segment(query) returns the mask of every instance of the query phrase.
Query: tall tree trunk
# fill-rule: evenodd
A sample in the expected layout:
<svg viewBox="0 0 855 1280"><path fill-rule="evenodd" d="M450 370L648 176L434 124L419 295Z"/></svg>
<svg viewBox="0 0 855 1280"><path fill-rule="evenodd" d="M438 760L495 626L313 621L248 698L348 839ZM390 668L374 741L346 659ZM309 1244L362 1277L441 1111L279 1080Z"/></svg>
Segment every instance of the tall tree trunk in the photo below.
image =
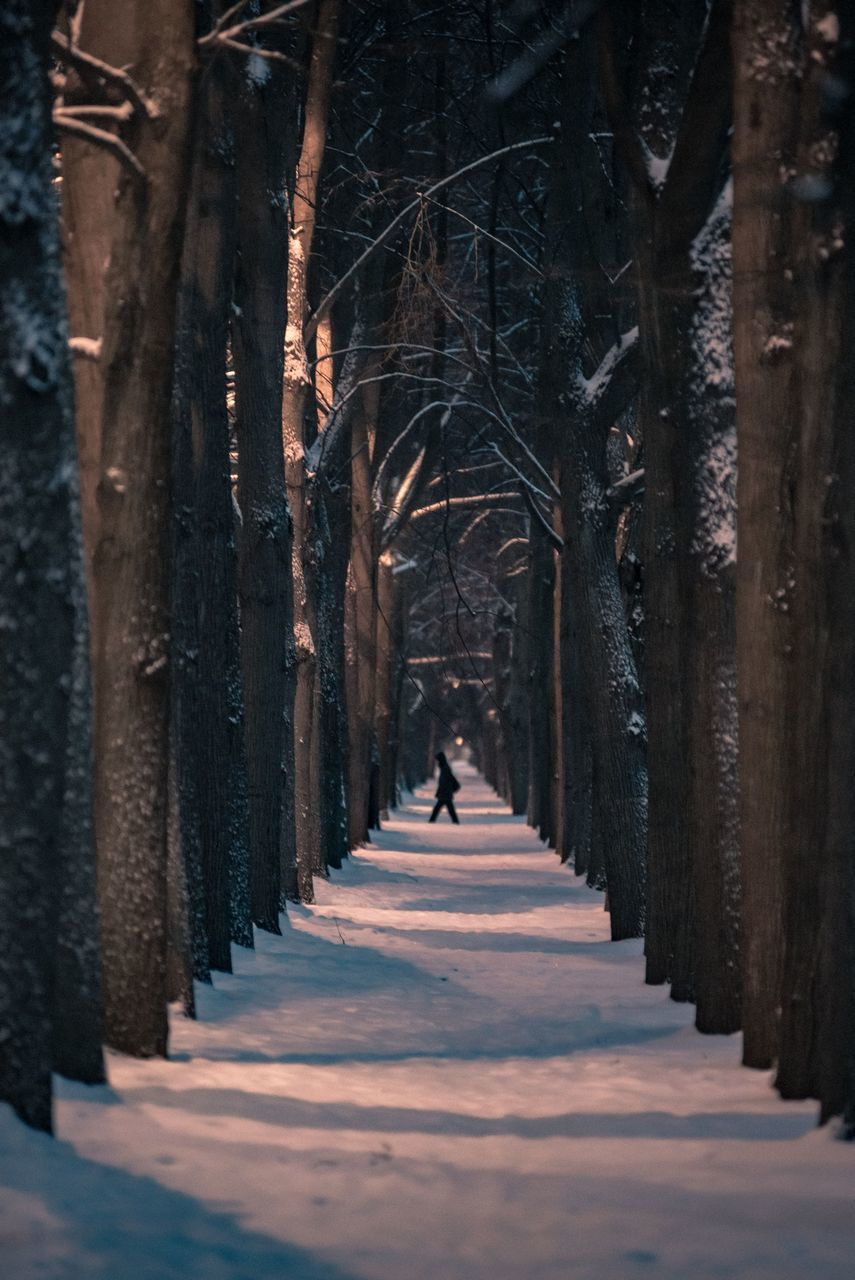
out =
<svg viewBox="0 0 855 1280"><path fill-rule="evenodd" d="M679 25L662 0L647 0L637 32L641 62L634 113L622 92L616 28L609 29L616 5L607 6L602 24L601 78L618 149L635 186L637 211L637 271L642 359L641 433L645 458L644 596L646 637L646 695L649 771L647 981L670 981L673 999L692 999L694 994L695 886L690 833L692 807L716 798L712 789L692 788L690 728L695 706L715 695L696 681L714 672L690 646L689 613L693 579L681 434L695 410L695 391L684 378L696 309L690 252L720 195L726 159L730 113L728 44L731 0L713 0L708 17L706 1L682 6ZM723 834L727 823L713 822L711 832ZM663 64L672 70L667 80L659 74ZM715 848L716 861L727 854Z"/></svg>
<svg viewBox="0 0 855 1280"><path fill-rule="evenodd" d="M307 312L308 272L313 243L342 0L320 0L313 34L305 104L302 142L296 170L287 275L288 323L286 331L282 415L286 483L293 524L292 545L293 619L297 659L294 720L296 836L299 890L305 901L312 899L312 871L324 865L320 845L319 795L315 780L319 755L316 686L318 660L316 643L317 613L315 563L310 544L309 485L305 456L304 421L307 393L311 386L305 348L304 328Z"/></svg>
<svg viewBox="0 0 855 1280"><path fill-rule="evenodd" d="M198 830L209 963L216 969L231 971L230 939L252 946L249 900L249 827L237 602L236 553L226 397L226 372L235 241L236 192L233 156L232 100L237 88L230 64L219 59L205 72L198 89L197 125L182 272L174 401L175 427L175 586L173 637L177 651L173 680L184 686L176 691L181 714L177 724L178 782L186 839L195 839L188 822Z"/></svg>
<svg viewBox="0 0 855 1280"><path fill-rule="evenodd" d="M293 752L291 745L294 692L291 611L291 544L285 486L281 424L283 357L286 315L285 273L288 241L286 179L293 165L292 99L282 69L272 64L274 70L260 83L246 75L235 118L238 198L236 280L232 338L236 385L235 415L238 444L238 500L242 517L238 562L238 586L241 615L241 651L245 698L251 854L250 890L252 922L265 930L278 934L281 899L283 847L291 848L288 831L283 829L286 788L293 788Z"/></svg>
<svg viewBox="0 0 855 1280"><path fill-rule="evenodd" d="M372 499L372 455L379 397L375 383L357 393L358 406L352 420L351 453L351 503L350 598L348 602L352 646L348 655L348 679L347 683L349 744L348 826L350 844L355 847L368 839L371 778L374 741L377 611L377 538Z"/></svg>
<svg viewBox="0 0 855 1280"><path fill-rule="evenodd" d="M631 361L635 335L620 338L626 310L625 297L598 281L606 277L596 264L621 259L625 237L616 214L617 198L597 179L602 159L589 140L595 125L595 48L591 32L583 32L568 50L564 73L561 140L553 154L544 269L545 335L542 344L541 394L550 436L559 452L567 611L575 620L578 666L569 652L564 697L574 697L570 678L581 672L592 734L594 829L601 841L613 938L640 936L643 929L647 786L642 695L635 670L620 589L616 551L616 510L609 496L608 445L610 429L635 392ZM601 364L588 374L582 366L589 348L601 353Z"/></svg>
<svg viewBox="0 0 855 1280"><path fill-rule="evenodd" d="M739 809L742 873L744 1063L767 1070L777 1056L782 963L785 850L791 838L788 800L794 774L788 722L789 690L796 675L791 595L794 585L794 495L802 409L793 339L801 286L794 269L794 244L805 236L805 211L796 205L779 175L795 166L799 135L804 54L798 17L786 0L736 0L734 29L733 246L734 344L739 465L737 489L738 545L736 612L740 771ZM766 75L757 71L769 42L788 53Z"/></svg>
<svg viewBox="0 0 855 1280"><path fill-rule="evenodd" d="M689 410L681 427L679 469L686 494L680 505L687 522L682 530L682 562L686 568L686 683L690 769L689 819L696 911L696 1025L700 1031L725 1035L741 1027L740 886L738 811L736 671L735 651L736 451L731 333L730 189L728 185L703 231L695 239L691 260L695 281L691 352L685 367L689 382L685 398Z"/></svg>
<svg viewBox="0 0 855 1280"><path fill-rule="evenodd" d="M95 230L110 246L105 286L100 422L84 421L88 455L100 454L96 527L87 531L93 566L96 791L95 796L107 1038L113 1047L144 1056L166 1052L166 905L169 678L170 408L178 269L181 245L195 50L193 5L158 0L146 7L95 0L85 7L80 46L112 65L128 68L153 108L148 119L138 115L127 136L145 176L121 175L108 227ZM77 268L70 277L75 289L89 287L89 279ZM73 182L74 157L67 157L68 179ZM100 278L103 261L89 264ZM102 161L112 174L113 160Z"/></svg>
<svg viewBox="0 0 855 1280"><path fill-rule="evenodd" d="M552 750L550 680L552 668L552 622L554 559L553 549L542 530L533 521L530 536L529 599L527 613L528 623L529 786L528 821L537 831L542 841L549 842L551 836L550 823L551 816Z"/></svg>
<svg viewBox="0 0 855 1280"><path fill-rule="evenodd" d="M0 286L7 305L0 326L0 390L5 412L6 446L0 491L0 521L4 530L0 555L0 606L6 637L0 649L0 930L0 1015L5 1033L0 1044L0 1094L29 1125L51 1129L51 1069L54 1063L85 1079L104 1078L100 1059L93 862L88 817L88 752L78 753L71 734L88 739L87 675L83 658L83 584L67 329L59 264L59 239L50 155L52 142L49 39L56 6L8 0L0 6L0 130L6 142L0 154ZM76 1052L66 1033L73 1013L80 1013L80 1042ZM57 964L71 961L72 969L56 982Z"/></svg>
<svg viewBox="0 0 855 1280"><path fill-rule="evenodd" d="M316 478L313 489L312 519L323 560L318 569L318 639L320 696L321 808L321 841L328 866L339 868L348 852L347 809L347 735L341 731L346 722L345 691L345 595L350 542L350 485L341 479L342 466L340 462L332 471ZM345 449L349 447L349 435L345 435Z"/></svg>
<svg viewBox="0 0 855 1280"><path fill-rule="evenodd" d="M851 429L850 377L845 370L850 352L843 339L852 335L851 196L851 144L844 119L844 145L849 151L833 171L837 121L829 119L823 106L834 102L838 49L837 28L814 16L805 41L801 89L799 151L791 181L790 197L804 204L795 267L799 304L792 339L797 371L800 412L794 493L795 559L794 586L782 599L793 616L795 678L789 687L790 839L785 852L784 951L777 1087L785 1097L815 1096L821 1100L823 1117L845 1110L852 1038L847 1018L852 1006L851 974L846 957L852 941L845 937L852 830L844 827L852 805L845 793L847 769L851 762L852 674L841 686L839 673L852 644L837 616L850 613L851 570L847 534L851 449L845 441ZM831 752L839 744L844 755L838 760ZM847 67L852 67L851 51L844 47ZM842 642L840 654L831 645Z"/></svg>

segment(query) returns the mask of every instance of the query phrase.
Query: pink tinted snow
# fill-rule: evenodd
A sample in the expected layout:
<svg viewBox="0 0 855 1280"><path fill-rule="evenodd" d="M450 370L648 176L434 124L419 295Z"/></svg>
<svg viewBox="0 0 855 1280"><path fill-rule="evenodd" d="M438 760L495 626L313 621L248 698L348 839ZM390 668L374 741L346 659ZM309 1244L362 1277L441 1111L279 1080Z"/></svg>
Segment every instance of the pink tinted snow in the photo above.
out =
<svg viewBox="0 0 855 1280"><path fill-rule="evenodd" d="M740 1039L701 1037L691 1027L692 1009L670 1002L665 989L644 987L640 943L610 944L603 905L463 766L459 826L426 823L432 788L425 790L305 908L294 909L281 937L260 934L257 953L237 952L236 972L199 991L200 1023L173 1018L171 1062L110 1058L111 1087L90 1089L58 1081L57 1142L27 1131L0 1107L0 1273L16 1280L203 1280L622 1280L637 1277L751 1280L849 1280L855 1248L855 1150L814 1127L814 1106L780 1102L765 1076L739 1067Z"/></svg>

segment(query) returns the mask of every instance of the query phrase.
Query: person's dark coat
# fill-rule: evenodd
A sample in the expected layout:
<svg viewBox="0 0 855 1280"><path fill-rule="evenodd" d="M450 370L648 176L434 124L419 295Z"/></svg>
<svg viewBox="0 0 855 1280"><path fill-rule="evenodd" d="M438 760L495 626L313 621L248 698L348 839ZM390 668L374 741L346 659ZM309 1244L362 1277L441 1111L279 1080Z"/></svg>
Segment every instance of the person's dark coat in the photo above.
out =
<svg viewBox="0 0 855 1280"><path fill-rule="evenodd" d="M443 752L439 752L436 757L439 767L439 775L436 798L441 804L446 804L451 800L458 789L459 785Z"/></svg>

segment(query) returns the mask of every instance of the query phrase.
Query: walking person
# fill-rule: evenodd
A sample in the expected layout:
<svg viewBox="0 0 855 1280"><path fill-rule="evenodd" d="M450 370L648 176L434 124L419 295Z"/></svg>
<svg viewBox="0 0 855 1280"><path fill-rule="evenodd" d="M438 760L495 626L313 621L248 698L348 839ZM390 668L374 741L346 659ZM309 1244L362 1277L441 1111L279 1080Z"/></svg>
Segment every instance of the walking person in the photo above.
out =
<svg viewBox="0 0 855 1280"><path fill-rule="evenodd" d="M444 752L440 751L435 755L439 766L439 776L436 794L436 803L429 819L431 823L435 822L442 807L447 808L453 823L459 824L459 819L457 815L453 801L453 796L460 788L460 784L453 773Z"/></svg>

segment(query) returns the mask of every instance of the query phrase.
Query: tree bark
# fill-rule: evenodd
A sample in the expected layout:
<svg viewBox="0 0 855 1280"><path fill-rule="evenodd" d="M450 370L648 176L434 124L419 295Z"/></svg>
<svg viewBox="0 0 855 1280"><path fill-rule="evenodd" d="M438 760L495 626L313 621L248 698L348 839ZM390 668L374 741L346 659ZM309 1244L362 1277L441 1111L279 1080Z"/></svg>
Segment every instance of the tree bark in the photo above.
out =
<svg viewBox="0 0 855 1280"><path fill-rule="evenodd" d="M742 882L744 1063L765 1070L777 1058L785 894L784 852L791 838L788 802L793 775L789 725L790 687L797 675L790 596L795 584L794 498L801 409L793 337L799 305L799 284L794 268L794 244L804 236L805 212L793 203L779 175L795 165L799 134L804 56L797 17L785 0L736 0L734 25L733 252L734 341L739 465L737 492L739 557L737 562L736 615L740 760L739 814L741 837ZM767 72L758 69L769 39L786 52Z"/></svg>
<svg viewBox="0 0 855 1280"><path fill-rule="evenodd" d="M294 662L291 617L291 539L285 487L281 422L286 299L287 210L286 181L293 164L291 94L281 68L275 67L261 84L245 76L236 116L237 185L238 189L237 258L232 338L236 385L235 410L238 451L238 498L242 519L238 558L238 588L241 616L241 653L245 700L251 855L250 878L251 916L256 926L278 934L284 851L293 847L284 819L286 791L293 787L293 748Z"/></svg>
<svg viewBox="0 0 855 1280"><path fill-rule="evenodd" d="M0 391L5 413L6 447L0 487L0 522L4 531L0 556L0 613L6 635L0 650L0 913L0 1094L28 1124L51 1130L51 1069L54 1064L83 1079L102 1080L97 979L97 929L89 805L88 711L83 582L67 324L60 271L58 223L50 157L52 141L49 39L56 6L7 0L0 7L0 131L7 142L0 154L0 283L7 304L0 322ZM69 1018L81 1016L79 1046L68 1039ZM58 963L72 965L57 982ZM84 750L71 738L81 731Z"/></svg>
<svg viewBox="0 0 855 1280"><path fill-rule="evenodd" d="M95 795L107 1039L113 1047L144 1056L166 1052L166 910L169 651L170 404L175 326L176 289L184 213L184 196L195 52L193 6L157 1L146 7L95 0L84 11L80 45L112 65L127 67L155 109L157 118L139 118L129 130L129 140L145 177L120 175L108 227L95 230L109 242L101 357L103 379L98 421L88 420L87 456L99 455L96 528L87 531L93 566L96 791ZM89 280L80 268L71 273L75 288L89 288ZM91 288L98 292L103 261L96 261ZM114 173L112 158L101 159L107 172Z"/></svg>
<svg viewBox="0 0 855 1280"><path fill-rule="evenodd" d="M314 235L342 0L320 0L313 34L304 113L303 135L296 173L290 234L287 277L288 323L286 327L282 417L286 488L293 523L292 546L293 620L297 660L294 718L295 802L298 877L301 898L312 901L312 872L325 866L322 854L317 771L320 755L318 714L321 707L315 684L318 678L316 564L310 543L309 484L305 455L304 420L307 394L311 386L305 348L304 327L308 310L308 275Z"/></svg>
<svg viewBox="0 0 855 1280"><path fill-rule="evenodd" d="M230 430L226 404L226 373L235 242L236 199L232 108L237 85L227 61L219 60L207 69L197 92L197 123L182 270L173 411L175 416L175 581L173 625L177 711L177 778L186 841L198 840L202 875L205 932L209 962L214 969L231 971L230 940L252 946L249 895L249 828L237 598L236 551L231 483Z"/></svg>

